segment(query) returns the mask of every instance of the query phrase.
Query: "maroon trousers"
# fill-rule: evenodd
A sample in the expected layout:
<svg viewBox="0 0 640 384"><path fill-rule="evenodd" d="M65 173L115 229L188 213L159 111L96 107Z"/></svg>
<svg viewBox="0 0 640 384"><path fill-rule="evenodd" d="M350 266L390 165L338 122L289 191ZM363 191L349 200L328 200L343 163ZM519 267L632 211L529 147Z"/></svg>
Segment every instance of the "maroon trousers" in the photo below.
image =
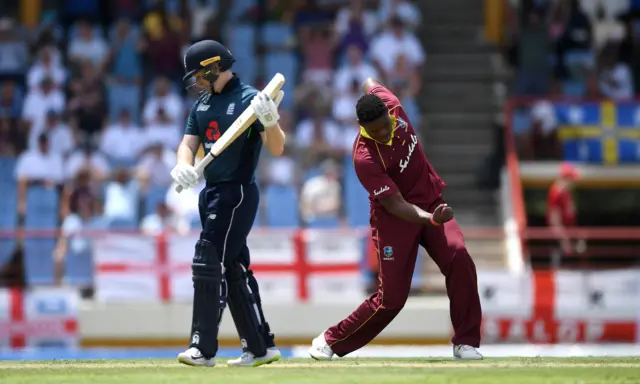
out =
<svg viewBox="0 0 640 384"><path fill-rule="evenodd" d="M477 286L477 278L475 265L466 248L462 232L455 219L437 227L414 225L389 214L383 210L377 210L372 213L371 222L374 243L377 249L379 261L379 280L378 291L365 300L350 316L325 331L325 339L335 354L341 357L361 348L375 338L397 315L403 307L408 297L415 265L419 245L424 247L446 278L446 288L450 303L450 314L454 331L453 344L462 344L478 347L480 343L481 309ZM429 213L444 201L439 200L431 205Z"/></svg>

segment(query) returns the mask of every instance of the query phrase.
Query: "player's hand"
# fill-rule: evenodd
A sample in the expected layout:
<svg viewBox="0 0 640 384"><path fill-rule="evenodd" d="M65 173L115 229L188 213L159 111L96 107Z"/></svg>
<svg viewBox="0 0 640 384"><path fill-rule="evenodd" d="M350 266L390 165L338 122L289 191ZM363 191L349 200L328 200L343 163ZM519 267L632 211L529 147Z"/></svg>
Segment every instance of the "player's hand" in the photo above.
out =
<svg viewBox="0 0 640 384"><path fill-rule="evenodd" d="M442 204L437 206L432 215L433 221L439 224L445 223L453 219L454 216L453 209L446 204Z"/></svg>
<svg viewBox="0 0 640 384"><path fill-rule="evenodd" d="M254 98L251 102L252 107L258 119L266 129L274 126L278 124L279 116L276 103L264 92L259 92Z"/></svg>
<svg viewBox="0 0 640 384"><path fill-rule="evenodd" d="M174 167L170 174L174 181L184 189L187 189L195 186L198 182L199 176L194 166L187 164L180 163Z"/></svg>

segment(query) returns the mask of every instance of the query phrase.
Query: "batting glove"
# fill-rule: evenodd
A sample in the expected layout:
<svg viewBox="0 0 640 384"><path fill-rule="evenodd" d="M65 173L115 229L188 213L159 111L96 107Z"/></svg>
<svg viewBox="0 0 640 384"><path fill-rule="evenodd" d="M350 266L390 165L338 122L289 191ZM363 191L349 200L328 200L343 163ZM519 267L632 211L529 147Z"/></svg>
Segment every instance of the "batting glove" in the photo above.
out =
<svg viewBox="0 0 640 384"><path fill-rule="evenodd" d="M276 103L264 92L259 92L253 99L251 102L254 111L258 119L266 129L276 126L278 124L279 116Z"/></svg>
<svg viewBox="0 0 640 384"><path fill-rule="evenodd" d="M178 163L170 173L174 181L184 189L187 189L195 186L198 182L199 176L194 166L187 164Z"/></svg>

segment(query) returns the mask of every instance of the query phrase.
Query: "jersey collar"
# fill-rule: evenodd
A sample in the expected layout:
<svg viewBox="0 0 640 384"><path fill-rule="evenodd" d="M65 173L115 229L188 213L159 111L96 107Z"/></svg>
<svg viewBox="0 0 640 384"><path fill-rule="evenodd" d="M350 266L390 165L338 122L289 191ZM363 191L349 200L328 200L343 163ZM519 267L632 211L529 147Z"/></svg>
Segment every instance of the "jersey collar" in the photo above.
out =
<svg viewBox="0 0 640 384"><path fill-rule="evenodd" d="M232 91L240 84L240 80L236 73L233 73L233 77L227 82L223 88L219 93L220 94L228 93L228 92Z"/></svg>
<svg viewBox="0 0 640 384"><path fill-rule="evenodd" d="M395 116L390 116L393 126L393 131L391 135L391 139L387 142L381 142L372 138L366 131L364 127L360 126L360 135L366 138L374 141L378 143L390 146L392 145L393 135L397 127L396 119Z"/></svg>

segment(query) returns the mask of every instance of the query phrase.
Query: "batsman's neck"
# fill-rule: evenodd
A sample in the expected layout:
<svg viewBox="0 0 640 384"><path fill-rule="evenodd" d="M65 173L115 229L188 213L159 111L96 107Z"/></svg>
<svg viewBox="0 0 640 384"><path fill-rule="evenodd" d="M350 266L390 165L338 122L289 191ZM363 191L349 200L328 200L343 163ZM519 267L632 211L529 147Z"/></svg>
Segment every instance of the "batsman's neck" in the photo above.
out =
<svg viewBox="0 0 640 384"><path fill-rule="evenodd" d="M221 73L214 83L214 89L216 93L220 93L221 91L233 76L232 70L228 70Z"/></svg>

